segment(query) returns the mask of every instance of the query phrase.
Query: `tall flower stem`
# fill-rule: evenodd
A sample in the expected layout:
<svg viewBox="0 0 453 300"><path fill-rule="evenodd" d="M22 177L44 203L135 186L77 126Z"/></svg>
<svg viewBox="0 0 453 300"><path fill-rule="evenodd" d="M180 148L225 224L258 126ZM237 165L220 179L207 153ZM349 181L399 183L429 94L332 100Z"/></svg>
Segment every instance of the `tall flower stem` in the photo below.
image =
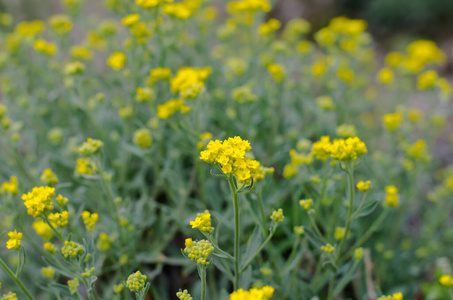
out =
<svg viewBox="0 0 453 300"><path fill-rule="evenodd" d="M203 266L201 268L201 275L200 273L201 279L201 284L202 282L201 291L201 300L205 300L206 296L206 268L207 267Z"/></svg>
<svg viewBox="0 0 453 300"><path fill-rule="evenodd" d="M239 215L238 196L236 187L234 182L233 175L230 175L227 177L233 197L234 211L235 222L234 239L234 262L235 268L234 285L234 289L237 290L239 285L240 272L239 267Z"/></svg>
<svg viewBox="0 0 453 300"><path fill-rule="evenodd" d="M10 276L22 290L27 296L30 300L36 300L26 288L23 284L22 282L12 271L0 257L0 264L3 268Z"/></svg>

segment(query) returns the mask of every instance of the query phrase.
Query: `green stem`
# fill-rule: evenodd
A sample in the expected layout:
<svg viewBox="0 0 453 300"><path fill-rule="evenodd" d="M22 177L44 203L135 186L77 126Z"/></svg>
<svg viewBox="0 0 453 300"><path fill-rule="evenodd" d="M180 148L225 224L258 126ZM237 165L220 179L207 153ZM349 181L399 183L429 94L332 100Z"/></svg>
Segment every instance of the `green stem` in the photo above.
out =
<svg viewBox="0 0 453 300"><path fill-rule="evenodd" d="M22 290L28 297L31 300L36 300L26 288L23 284L21 280L17 277L1 258L0 259L0 264L3 268L10 276Z"/></svg>
<svg viewBox="0 0 453 300"><path fill-rule="evenodd" d="M262 244L259 248L255 253L255 254L250 257L245 263L242 267L240 271L241 274L245 269L251 262L256 256L265 246L270 240L272 237L274 233L275 229L275 226L271 231L269 235L265 241Z"/></svg>
<svg viewBox="0 0 453 300"><path fill-rule="evenodd" d="M205 266L202 266L201 275L202 288L201 291L201 300L205 300L206 296L206 271Z"/></svg>
<svg viewBox="0 0 453 300"><path fill-rule="evenodd" d="M336 258L335 262L337 263L340 257L342 252L345 245L346 240L348 236L352 219L353 211L353 170L352 165L349 165L348 168L349 189L349 206L348 217L346 226L345 233L341 241L340 247L338 252Z"/></svg>
<svg viewBox="0 0 453 300"><path fill-rule="evenodd" d="M239 263L240 260L239 257L239 213L238 196L236 187L234 183L233 175L229 175L227 179L229 179L228 180L233 197L234 211L235 222L234 241L234 257L235 273L234 290L238 290L240 276Z"/></svg>
<svg viewBox="0 0 453 300"><path fill-rule="evenodd" d="M233 261L235 260L234 257L229 254L221 249L213 240L211 234L207 235L206 235L209 241L217 251L218 251L222 254L226 256L231 260Z"/></svg>
<svg viewBox="0 0 453 300"><path fill-rule="evenodd" d="M60 232L59 233L56 229L48 219L48 217L46 216L43 217L44 222L48 224L52 230L53 231L56 233L61 242L64 242L64 240Z"/></svg>

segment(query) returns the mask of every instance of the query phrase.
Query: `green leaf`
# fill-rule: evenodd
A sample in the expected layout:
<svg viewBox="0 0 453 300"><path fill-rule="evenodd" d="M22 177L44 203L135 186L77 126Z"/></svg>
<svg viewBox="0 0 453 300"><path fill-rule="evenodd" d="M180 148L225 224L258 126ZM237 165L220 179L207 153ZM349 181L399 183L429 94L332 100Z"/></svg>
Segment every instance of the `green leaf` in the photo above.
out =
<svg viewBox="0 0 453 300"><path fill-rule="evenodd" d="M254 255L261 245L262 241L261 236L261 231L259 226L255 226L255 228L249 240L245 253L241 258L241 270L244 266L243 264L247 262Z"/></svg>
<svg viewBox="0 0 453 300"><path fill-rule="evenodd" d="M378 205L380 201L376 200L372 201L370 201L363 205L362 208L355 213L354 216L355 219L358 218L369 215L370 214L375 210Z"/></svg>
<svg viewBox="0 0 453 300"><path fill-rule="evenodd" d="M332 260L328 260L322 263L322 267L325 268L329 269L336 273L337 271L337 267L333 261Z"/></svg>

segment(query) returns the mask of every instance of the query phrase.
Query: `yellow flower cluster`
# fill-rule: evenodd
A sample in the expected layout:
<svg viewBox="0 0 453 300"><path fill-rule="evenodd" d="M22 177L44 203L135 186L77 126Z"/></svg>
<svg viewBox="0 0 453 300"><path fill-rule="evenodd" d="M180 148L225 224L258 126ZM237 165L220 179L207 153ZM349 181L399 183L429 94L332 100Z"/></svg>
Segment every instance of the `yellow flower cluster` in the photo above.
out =
<svg viewBox="0 0 453 300"><path fill-rule="evenodd" d="M252 88L248 85L244 85L233 89L231 94L233 99L238 102L241 103L248 102L252 102L256 100L257 96L252 92Z"/></svg>
<svg viewBox="0 0 453 300"><path fill-rule="evenodd" d="M315 39L321 46L331 46L337 44L342 49L355 54L359 46L368 44L370 39L365 31L368 25L365 20L355 19L350 19L344 16L340 16L332 19L327 27L321 29L315 33Z"/></svg>
<svg viewBox="0 0 453 300"><path fill-rule="evenodd" d="M392 295L385 296L385 295L382 296L377 299L378 300L403 300L403 295L400 291L399 293L395 293Z"/></svg>
<svg viewBox="0 0 453 300"><path fill-rule="evenodd" d="M107 63L111 68L115 70L119 70L123 68L125 64L126 60L126 56L124 53L120 52L113 52L109 58L108 57Z"/></svg>
<svg viewBox="0 0 453 300"><path fill-rule="evenodd" d="M3 295L0 299L1 300L16 300L18 299L16 294L12 292L8 292L8 294Z"/></svg>
<svg viewBox="0 0 453 300"><path fill-rule="evenodd" d="M70 62L65 65L64 69L64 73L67 75L73 75L82 74L85 70L85 65L82 63L78 61L73 61L75 62Z"/></svg>
<svg viewBox="0 0 453 300"><path fill-rule="evenodd" d="M22 199L24 203L28 210L28 214L33 216L35 218L39 217L45 214L53 209L53 204L51 201L55 194L55 188L44 186L46 187L34 187L31 192L22 195Z"/></svg>
<svg viewBox="0 0 453 300"><path fill-rule="evenodd" d="M166 3L170 3L174 1L172 0L136 0L135 3L143 8L148 9L162 5Z"/></svg>
<svg viewBox="0 0 453 300"><path fill-rule="evenodd" d="M53 232L51 227L48 224L41 220L37 220L33 222L32 226L38 235L40 235L44 240L48 240L54 236L54 232Z"/></svg>
<svg viewBox="0 0 453 300"><path fill-rule="evenodd" d="M391 206L396 207L397 207L399 203L399 199L398 190L395 186L391 185L393 186L386 186L385 189L386 192L385 203Z"/></svg>
<svg viewBox="0 0 453 300"><path fill-rule="evenodd" d="M399 128L402 120L403 116L400 112L398 112L391 114L387 114L383 116L383 122L386 129L390 131L393 131Z"/></svg>
<svg viewBox="0 0 453 300"><path fill-rule="evenodd" d="M184 20L192 16L200 6L202 1L198 0L184 0L184 1L172 4L168 4L164 5L162 10L165 14Z"/></svg>
<svg viewBox="0 0 453 300"><path fill-rule="evenodd" d="M338 135L344 138L352 137L357 135L355 126L354 125L346 124L342 124L336 128L336 131Z"/></svg>
<svg viewBox="0 0 453 300"><path fill-rule="evenodd" d="M140 271L138 271L135 273L128 276L126 283L126 287L132 292L137 292L141 290L145 287L147 276L143 274L142 275Z"/></svg>
<svg viewBox="0 0 453 300"><path fill-rule="evenodd" d="M266 0L240 0L238 1L234 1L228 2L227 6L226 7L228 12L232 14L234 13L243 12L249 12L253 13L259 11L268 12L271 10L271 6L269 2Z"/></svg>
<svg viewBox="0 0 453 300"><path fill-rule="evenodd" d="M393 71L389 68L385 67L380 70L377 76L377 80L384 84L389 84L393 82L394 75Z"/></svg>
<svg viewBox="0 0 453 300"><path fill-rule="evenodd" d="M272 18L267 21L267 22L260 25L258 29L259 34L263 35L267 35L279 29L281 25L280 21L274 18Z"/></svg>
<svg viewBox="0 0 453 300"><path fill-rule="evenodd" d="M84 59L89 60L93 57L93 55L92 51L85 47L79 46L74 46L72 47L71 48L71 55L76 58Z"/></svg>
<svg viewBox="0 0 453 300"><path fill-rule="evenodd" d="M67 204L69 200L65 197L63 197L60 193L56 198L55 200L59 206L63 207Z"/></svg>
<svg viewBox="0 0 453 300"><path fill-rule="evenodd" d="M48 252L53 254L57 250L55 245L49 242L47 242L43 244L43 246L44 250L48 251Z"/></svg>
<svg viewBox="0 0 453 300"><path fill-rule="evenodd" d="M166 119L170 117L178 111L182 112L182 113L186 114L190 112L190 107L185 105L184 100L180 98L176 99L172 99L163 104L157 106L157 114L158 118L162 119Z"/></svg>
<svg viewBox="0 0 453 300"><path fill-rule="evenodd" d="M0 188L2 192L8 192L14 195L18 193L18 181L16 176L11 176L9 180L11 181L7 182L3 182Z"/></svg>
<svg viewBox="0 0 453 300"><path fill-rule="evenodd" d="M285 26L283 33L283 36L285 40L290 41L296 41L300 40L301 35L309 33L311 29L311 25L307 20L300 18L295 18L290 20L289 20Z"/></svg>
<svg viewBox="0 0 453 300"><path fill-rule="evenodd" d="M336 249L329 243L323 246L321 246L321 250L327 253L331 253Z"/></svg>
<svg viewBox="0 0 453 300"><path fill-rule="evenodd" d="M122 19L121 21L123 25L128 26L134 25L134 24L138 23L140 19L140 15L138 14L131 14L123 18Z"/></svg>
<svg viewBox="0 0 453 300"><path fill-rule="evenodd" d="M88 211L83 211L81 215L82 218L87 230L92 232L94 230L97 220L98 222L99 215L96 213L91 213Z"/></svg>
<svg viewBox="0 0 453 300"><path fill-rule="evenodd" d="M148 129L144 128L143 129L139 129L134 132L133 141L134 144L143 149L148 148L151 146L152 142L151 132Z"/></svg>
<svg viewBox="0 0 453 300"><path fill-rule="evenodd" d="M184 67L179 69L175 76L170 79L170 88L173 93L179 93L182 98L187 99L196 97L201 91L204 87L204 83L207 78L211 72L211 67L198 68Z"/></svg>
<svg viewBox="0 0 453 300"><path fill-rule="evenodd" d="M256 182L260 181L264 179L265 175L269 174L273 174L274 172L274 168L270 167L271 168L265 167L264 167L260 165L260 166L256 172L253 177L254 181Z"/></svg>
<svg viewBox="0 0 453 300"><path fill-rule="evenodd" d="M49 278L53 278L55 274L55 269L50 266L46 267L43 267L41 270L44 277Z"/></svg>
<svg viewBox="0 0 453 300"><path fill-rule="evenodd" d="M81 147L78 148L80 154L83 155L87 156L89 155L98 153L103 146L105 144L101 141L96 139L88 138L86 142L83 143Z"/></svg>
<svg viewBox="0 0 453 300"><path fill-rule="evenodd" d="M71 21L67 15L54 15L49 19L49 23L56 33L61 34L65 34L72 30L73 25Z"/></svg>
<svg viewBox="0 0 453 300"><path fill-rule="evenodd" d="M430 88L434 86L438 80L439 77L436 71L430 70L420 74L417 78L417 83L416 85L418 90L424 90Z"/></svg>
<svg viewBox="0 0 453 300"><path fill-rule="evenodd" d="M247 140L242 140L238 135L233 138L229 138L223 142L218 140L214 141L211 140L207 146L207 150L200 152L200 159L212 164L217 164L221 166L221 170L226 174L234 174L239 181L249 182L253 178L260 166L260 163L256 160L249 159L245 157L247 152L249 152L252 148Z"/></svg>
<svg viewBox="0 0 453 300"><path fill-rule="evenodd" d="M283 211L281 208L276 211L274 210L270 218L274 221L278 223L283 221L284 219Z"/></svg>
<svg viewBox="0 0 453 300"><path fill-rule="evenodd" d="M45 169L40 177L40 181L49 186L54 186L58 183L58 179L51 169Z"/></svg>
<svg viewBox="0 0 453 300"><path fill-rule="evenodd" d="M210 242L206 240L196 241L194 241L190 238L189 238L185 240L185 247L184 251L188 256L191 260L195 261L198 264L205 265L209 265L209 262L207 260L209 255L214 249L214 248Z"/></svg>
<svg viewBox="0 0 453 300"><path fill-rule="evenodd" d="M442 275L439 279L439 283L444 286L448 287L452 287L453 285L453 277L450 275Z"/></svg>
<svg viewBox="0 0 453 300"><path fill-rule="evenodd" d="M204 210L206 211L202 213L199 213L194 221L190 221L190 225L194 228L198 228L201 232L210 234L214 229L211 225L211 216L208 210Z"/></svg>
<svg viewBox="0 0 453 300"><path fill-rule="evenodd" d="M181 300L193 300L193 299L190 294L189 294L187 290L181 291L181 288L178 293L175 295Z"/></svg>
<svg viewBox="0 0 453 300"><path fill-rule="evenodd" d="M42 53L49 55L53 55L56 53L57 49L56 45L55 44L46 42L47 41L43 39L39 39L34 42L33 46L36 51Z"/></svg>
<svg viewBox="0 0 453 300"><path fill-rule="evenodd" d="M61 250L62 253L64 257L68 258L69 257L75 257L79 255L79 254L83 254L85 250L83 246L73 241L64 241L64 245Z"/></svg>
<svg viewBox="0 0 453 300"><path fill-rule="evenodd" d="M346 229L343 227L336 227L335 230L334 234L334 238L337 240L341 240L344 236L346 232Z"/></svg>
<svg viewBox="0 0 453 300"><path fill-rule="evenodd" d="M324 136L317 142L313 143L312 148L312 154L319 160L324 161L331 157L335 160L337 160L349 162L354 161L359 157L367 153L367 149L365 143L361 141L358 137L352 137L345 139L335 139L332 143L329 136Z"/></svg>
<svg viewBox="0 0 453 300"><path fill-rule="evenodd" d="M8 233L9 239L6 244L6 247L9 249L19 250L21 246L21 241L23 237L23 235L21 232L17 232L17 230L15 230Z"/></svg>
<svg viewBox="0 0 453 300"><path fill-rule="evenodd" d="M140 87L136 89L136 94L135 99L136 101L141 103L154 100L155 96L154 90L148 87L145 87L143 88Z"/></svg>
<svg viewBox="0 0 453 300"><path fill-rule="evenodd" d="M431 160L431 156L429 153L424 140L419 140L412 144L404 145L404 149L407 155L411 158L417 161L425 162L429 162Z"/></svg>
<svg viewBox="0 0 453 300"><path fill-rule="evenodd" d="M286 72L284 67L282 65L273 63L267 66L268 71L276 82L281 82L285 77Z"/></svg>
<svg viewBox="0 0 453 300"><path fill-rule="evenodd" d="M266 300L270 299L273 295L275 290L273 287L269 286L265 286L261 288L252 288L248 291L241 289L239 289L230 294L229 300Z"/></svg>
<svg viewBox="0 0 453 300"><path fill-rule="evenodd" d="M367 182L359 181L356 186L358 190L364 192L368 191L371 186L371 181L365 181Z"/></svg>
<svg viewBox="0 0 453 300"><path fill-rule="evenodd" d="M167 68L156 68L151 70L149 75L149 79L152 84L159 80L166 80L170 78L171 76L171 69Z"/></svg>
<svg viewBox="0 0 453 300"><path fill-rule="evenodd" d="M73 278L75 279L70 280L67 282L71 295L76 293L78 290L79 285L79 281L78 278Z"/></svg>
<svg viewBox="0 0 453 300"><path fill-rule="evenodd" d="M306 210L310 209L310 208L313 204L313 200L311 199L303 199L305 200L300 200L299 202L300 206Z"/></svg>
<svg viewBox="0 0 453 300"><path fill-rule="evenodd" d="M48 216L49 221L51 222L54 227L56 226L60 228L61 228L65 227L68 223L68 211L64 211L60 213L50 213Z"/></svg>
<svg viewBox="0 0 453 300"><path fill-rule="evenodd" d="M321 97L317 97L315 100L317 106L324 111L330 111L334 110L335 106L332 97L328 96L319 96Z"/></svg>

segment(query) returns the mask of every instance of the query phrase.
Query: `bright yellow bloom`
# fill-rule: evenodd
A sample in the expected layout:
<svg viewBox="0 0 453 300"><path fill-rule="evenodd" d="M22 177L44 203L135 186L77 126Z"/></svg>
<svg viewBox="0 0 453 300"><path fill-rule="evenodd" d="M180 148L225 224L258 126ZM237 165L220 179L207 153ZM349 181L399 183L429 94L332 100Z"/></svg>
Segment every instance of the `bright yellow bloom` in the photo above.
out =
<svg viewBox="0 0 453 300"><path fill-rule="evenodd" d="M297 174L297 170L294 166L290 164L286 164L284 167L283 172L283 177L286 178L290 178L296 175Z"/></svg>
<svg viewBox="0 0 453 300"><path fill-rule="evenodd" d="M85 278L87 278L92 277L90 276L94 273L95 269L94 267L89 268L91 269L85 268L85 271L81 273L81 276Z"/></svg>
<svg viewBox="0 0 453 300"><path fill-rule="evenodd" d="M330 150L332 158L336 160L345 161L354 161L359 157L367 153L367 149L365 143L361 141L357 136L352 138L342 139L335 139L332 144Z"/></svg>
<svg viewBox="0 0 453 300"><path fill-rule="evenodd" d="M158 6L163 5L161 4L170 3L174 1L172 0L136 0L135 3L143 8L148 9Z"/></svg>
<svg viewBox="0 0 453 300"><path fill-rule="evenodd" d="M364 192L368 191L371 186L371 181L365 181L367 182L359 181L356 186L359 191L363 191Z"/></svg>
<svg viewBox="0 0 453 300"><path fill-rule="evenodd" d="M280 21L274 18L270 18L267 22L260 25L258 29L259 34L262 35L267 35L279 29L281 25Z"/></svg>
<svg viewBox="0 0 453 300"><path fill-rule="evenodd" d="M299 202L300 206L306 210L310 209L311 205L313 204L313 200L311 199L303 199L305 200L300 200Z"/></svg>
<svg viewBox="0 0 453 300"><path fill-rule="evenodd" d="M0 299L1 300L18 300L17 295L14 293L10 291L10 292L7 293L9 294L4 294Z"/></svg>
<svg viewBox="0 0 453 300"><path fill-rule="evenodd" d="M179 98L177 99L171 99L165 103L157 106L157 117L161 119L167 119L178 111L182 112L182 113L186 114L190 112L190 107L186 106L183 99Z"/></svg>
<svg viewBox="0 0 453 300"><path fill-rule="evenodd" d="M18 193L18 181L16 176L11 176L9 182L3 182L1 186L1 191L6 192L8 192L14 195Z"/></svg>
<svg viewBox="0 0 453 300"><path fill-rule="evenodd" d="M354 79L355 75L353 70L342 67L343 68L339 68L336 72L336 76L340 79L346 82L350 82Z"/></svg>
<svg viewBox="0 0 453 300"><path fill-rule="evenodd" d="M44 240L48 240L54 236L54 233L52 229L48 224L41 220L37 220L33 222L32 226L38 235L40 235Z"/></svg>
<svg viewBox="0 0 453 300"><path fill-rule="evenodd" d="M330 157L331 153L331 146L330 137L328 136L322 136L320 140L320 141L313 143L311 152L316 159L323 161L325 161Z"/></svg>
<svg viewBox="0 0 453 300"><path fill-rule="evenodd" d="M266 0L241 0L237 1L234 1L228 2L226 6L227 10L230 14L233 14L243 12L255 13L259 10L264 12L268 12L271 10L271 6L269 2Z"/></svg>
<svg viewBox="0 0 453 300"><path fill-rule="evenodd" d="M24 203L28 210L28 214L33 216L35 218L39 217L45 214L53 209L53 204L51 201L55 194L55 188L44 186L46 187L34 187L31 192L22 195L22 199Z"/></svg>
<svg viewBox="0 0 453 300"><path fill-rule="evenodd" d="M267 300L271 298L273 296L274 292L274 288L270 286L265 286L261 288L252 288L248 291L241 289L239 289L230 294L230 296L229 300Z"/></svg>
<svg viewBox="0 0 453 300"><path fill-rule="evenodd" d="M50 266L46 267L41 268L42 273L44 277L49 278L53 278L55 274L55 269Z"/></svg>
<svg viewBox="0 0 453 300"><path fill-rule="evenodd" d="M439 280L439 283L444 286L448 287L452 287L453 285L453 277L450 275L442 275Z"/></svg>
<svg viewBox="0 0 453 300"><path fill-rule="evenodd" d="M97 220L98 222L99 215L96 213L91 213L88 211L83 211L81 215L87 230L92 232L94 230Z"/></svg>
<svg viewBox="0 0 453 300"><path fill-rule="evenodd" d="M72 47L71 48L71 55L76 58L84 59L88 60L92 59L93 55L92 51L85 47L81 46L74 46Z"/></svg>
<svg viewBox="0 0 453 300"><path fill-rule="evenodd" d="M364 249L361 247L354 250L354 258L356 259L360 259L362 258L364 253Z"/></svg>
<svg viewBox="0 0 453 300"><path fill-rule="evenodd" d="M21 241L23 237L23 235L21 232L17 232L17 230L15 230L8 233L9 239L6 244L6 246L8 249L19 250L21 246Z"/></svg>
<svg viewBox="0 0 453 300"><path fill-rule="evenodd" d="M384 125L387 130L394 131L399 128L402 120L403 116L400 112L396 112L392 114L387 114L383 116L383 121Z"/></svg>
<svg viewBox="0 0 453 300"><path fill-rule="evenodd" d="M204 83L207 78L211 72L211 67L197 68L184 67L179 69L176 75L170 79L170 88L173 93L179 93L182 98L193 98L197 96L200 91L204 88Z"/></svg>
<svg viewBox="0 0 453 300"><path fill-rule="evenodd" d="M322 62L315 62L311 67L312 74L317 77L323 76L327 71L328 66L326 63Z"/></svg>
<svg viewBox="0 0 453 300"><path fill-rule="evenodd" d="M40 180L45 184L49 186L54 186L58 183L58 179L51 169L45 169L40 177Z"/></svg>
<svg viewBox="0 0 453 300"><path fill-rule="evenodd" d="M147 276L143 274L142 275L140 271L138 271L135 273L130 275L127 280L126 283L126 287L132 292L137 292L141 290L145 287Z"/></svg>
<svg viewBox="0 0 453 300"><path fill-rule="evenodd" d="M114 285L113 287L114 293L118 294L122 292L124 288L124 285L122 284L117 284L119 285Z"/></svg>
<svg viewBox="0 0 453 300"><path fill-rule="evenodd" d="M273 63L267 66L268 72L272 75L273 79L277 82L281 82L285 77L286 72L284 67L282 65Z"/></svg>
<svg viewBox="0 0 453 300"><path fill-rule="evenodd" d="M105 251L104 252L110 249L111 245L111 240L106 233L102 233L99 235L99 239L97 245L101 251Z"/></svg>
<svg viewBox="0 0 453 300"><path fill-rule="evenodd" d="M284 219L283 211L281 208L276 211L274 210L270 218L274 221L278 223L282 222Z"/></svg>
<svg viewBox="0 0 453 300"><path fill-rule="evenodd" d="M151 70L149 75L151 83L153 83L159 80L165 80L170 78L171 74L171 69L167 68L156 68Z"/></svg>
<svg viewBox="0 0 453 300"><path fill-rule="evenodd" d="M190 225L194 228L198 228L201 232L207 233L211 233L214 229L211 225L211 216L208 210L204 210L206 211L202 213L199 213L194 221L190 221Z"/></svg>
<svg viewBox="0 0 453 300"><path fill-rule="evenodd" d="M334 238L337 240L341 240L344 236L346 232L346 229L342 227L336 227L335 230L334 234Z"/></svg>
<svg viewBox="0 0 453 300"><path fill-rule="evenodd" d="M388 66L393 67L394 67L402 63L403 59L403 54L399 52L391 52L387 54L385 58L385 62Z"/></svg>
<svg viewBox="0 0 453 300"><path fill-rule="evenodd" d="M131 26L139 22L140 18L140 15L138 14L132 14L122 18L121 23L126 26Z"/></svg>
<svg viewBox="0 0 453 300"><path fill-rule="evenodd" d="M393 207L397 207L399 203L399 199L398 190L395 186L386 186L385 188L386 192L385 203Z"/></svg>
<svg viewBox="0 0 453 300"><path fill-rule="evenodd" d="M70 280L67 282L71 295L76 293L78 289L79 283L79 282L78 278L73 278L75 279Z"/></svg>
<svg viewBox="0 0 453 300"><path fill-rule="evenodd" d="M73 25L68 15L55 15L51 17L50 16L49 23L56 33L61 34L65 34L72 30Z"/></svg>
<svg viewBox="0 0 453 300"><path fill-rule="evenodd" d="M382 68L379 72L377 78L378 81L385 84L389 84L393 82L394 75L392 70L389 68Z"/></svg>
<svg viewBox="0 0 453 300"><path fill-rule="evenodd" d="M119 70L123 68L126 62L126 56L124 53L120 52L115 52L111 54L107 61L107 64L115 70Z"/></svg>
<svg viewBox="0 0 453 300"><path fill-rule="evenodd" d="M321 247L321 250L327 253L331 253L336 249L329 243L327 244L326 245Z"/></svg>
<svg viewBox="0 0 453 300"><path fill-rule="evenodd" d="M55 200L58 204L59 205L62 207L63 207L67 204L69 200L61 195L60 193L56 198Z"/></svg>
<svg viewBox="0 0 453 300"><path fill-rule="evenodd" d="M184 300L193 300L193 299L187 290L182 291L181 288L178 293L175 295L179 298L177 299Z"/></svg>
<svg viewBox="0 0 453 300"><path fill-rule="evenodd" d="M38 39L40 40L36 40L33 45L34 49L38 52L46 54L51 56L55 54L57 50L57 48L55 44L46 42L44 39Z"/></svg>
<svg viewBox="0 0 453 300"><path fill-rule="evenodd" d="M48 251L50 253L55 253L56 249L55 245L49 242L45 242L43 246L44 250Z"/></svg>
<svg viewBox="0 0 453 300"><path fill-rule="evenodd" d="M103 146L105 144L100 140L89 138L88 137L87 141L82 144L78 149L80 154L86 156L98 153Z"/></svg>
<svg viewBox="0 0 453 300"><path fill-rule="evenodd" d="M85 252L85 250L83 246L73 241L64 241L64 245L61 250L62 253L64 257L68 258L69 257L75 257Z"/></svg>
<svg viewBox="0 0 453 300"><path fill-rule="evenodd" d="M209 261L207 261L209 255L214 249L214 248L210 242L206 240L197 241L193 241L193 240L189 238L185 240L185 246L184 251L190 259L194 261L198 264L205 265L209 265Z"/></svg>
<svg viewBox="0 0 453 300"><path fill-rule="evenodd" d="M404 146L404 149L409 158L423 162L428 162L431 160L431 156L429 153L424 140L418 140L413 144L409 144Z"/></svg>
<svg viewBox="0 0 453 300"><path fill-rule="evenodd" d="M168 15L171 16L175 17L179 19L184 20L192 16L200 6L202 1L198 0L185 0L182 2L171 4L167 4L163 6L163 12Z"/></svg>
<svg viewBox="0 0 453 300"><path fill-rule="evenodd" d="M49 221L51 222L54 227L64 228L68 223L68 211L64 211L60 213L50 213L48 216Z"/></svg>
<svg viewBox="0 0 453 300"><path fill-rule="evenodd" d="M298 235L302 235L301 236L303 235L305 230L304 231L304 226L295 226L293 229L294 233Z"/></svg>
<svg viewBox="0 0 453 300"><path fill-rule="evenodd" d="M139 129L134 132L133 141L134 144L143 149L148 148L151 146L153 140L151 134L151 133L148 129L142 128L144 129Z"/></svg>
<svg viewBox="0 0 453 300"><path fill-rule="evenodd" d="M436 71L431 70L423 73L418 76L417 85L417 89L422 90L424 90L433 87L436 83L439 77Z"/></svg>

